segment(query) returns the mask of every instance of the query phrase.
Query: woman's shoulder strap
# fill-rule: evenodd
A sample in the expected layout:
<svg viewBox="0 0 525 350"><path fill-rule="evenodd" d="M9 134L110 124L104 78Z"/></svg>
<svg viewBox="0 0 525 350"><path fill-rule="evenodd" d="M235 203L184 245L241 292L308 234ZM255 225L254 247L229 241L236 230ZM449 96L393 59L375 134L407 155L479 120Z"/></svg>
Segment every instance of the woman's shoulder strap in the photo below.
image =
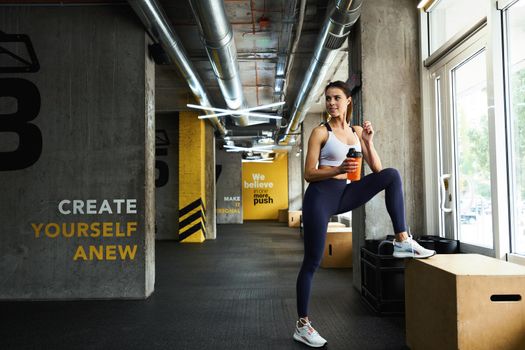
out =
<svg viewBox="0 0 525 350"><path fill-rule="evenodd" d="M327 130L331 132L332 130L331 126L330 126L329 122L325 122L320 125L324 125L327 129Z"/></svg>

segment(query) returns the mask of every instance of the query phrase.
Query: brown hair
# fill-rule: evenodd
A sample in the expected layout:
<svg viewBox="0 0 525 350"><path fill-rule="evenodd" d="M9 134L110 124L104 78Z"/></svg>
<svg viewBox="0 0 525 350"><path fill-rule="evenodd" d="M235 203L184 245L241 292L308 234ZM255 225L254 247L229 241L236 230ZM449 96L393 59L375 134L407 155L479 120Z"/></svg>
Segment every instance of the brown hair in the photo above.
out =
<svg viewBox="0 0 525 350"><path fill-rule="evenodd" d="M345 94L347 98L351 96L351 91L347 83L339 80L338 81L334 81L329 83L325 88L324 92L326 93L329 88L338 88L342 90Z"/></svg>
<svg viewBox="0 0 525 350"><path fill-rule="evenodd" d="M347 98L351 97L351 90L348 85L348 84L342 81L338 80L339 81L333 81L328 84L325 88L324 90L325 94L329 88L337 88L341 89ZM349 123L352 117L353 105L353 100L350 100L350 104L347 108L346 121ZM328 116L327 121L331 120L330 119L330 116Z"/></svg>

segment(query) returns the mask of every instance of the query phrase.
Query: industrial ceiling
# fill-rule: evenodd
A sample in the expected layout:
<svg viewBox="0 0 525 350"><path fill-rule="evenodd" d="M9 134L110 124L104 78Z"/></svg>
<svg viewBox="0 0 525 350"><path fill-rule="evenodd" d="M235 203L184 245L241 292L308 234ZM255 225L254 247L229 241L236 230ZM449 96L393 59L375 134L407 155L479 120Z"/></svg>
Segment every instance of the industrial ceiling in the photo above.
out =
<svg viewBox="0 0 525 350"><path fill-rule="evenodd" d="M274 138L283 133L288 124L291 110L311 61L330 2L321 0L223 0L224 9L233 31L241 84L247 106L252 107L283 101L285 106L273 108L272 112L282 115L284 119L250 126L239 126L229 118L223 118L228 136L257 135L261 136L271 134ZM159 4L182 44L198 75L204 83L212 104L217 107L227 108L211 63L203 43L198 21L189 1L159 0ZM187 104L197 102L185 79L175 64L158 64L156 71L156 109L158 113L188 110ZM346 41L338 51L321 84L323 87L329 80L346 80L348 76L347 46ZM320 89L309 108L309 113L317 113L325 111Z"/></svg>

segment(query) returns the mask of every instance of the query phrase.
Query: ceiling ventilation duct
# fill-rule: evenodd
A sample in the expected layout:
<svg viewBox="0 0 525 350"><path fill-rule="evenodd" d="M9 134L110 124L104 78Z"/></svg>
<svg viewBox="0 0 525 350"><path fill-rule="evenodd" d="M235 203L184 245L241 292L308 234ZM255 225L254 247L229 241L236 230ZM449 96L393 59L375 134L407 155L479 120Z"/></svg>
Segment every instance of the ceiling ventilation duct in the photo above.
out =
<svg viewBox="0 0 525 350"><path fill-rule="evenodd" d="M186 80L198 103L203 106L212 107L210 100L202 82L186 53L179 38L173 30L160 6L156 0L127 0L141 20L152 37L159 42L171 61L177 65L181 73ZM222 136L226 135L226 131L220 120L216 117L211 117L210 121L217 131ZM214 115L213 111L206 114Z"/></svg>
<svg viewBox="0 0 525 350"><path fill-rule="evenodd" d="M352 27L359 18L361 10L362 0L337 0L329 8L311 62L300 89L290 114L290 119L285 132L279 140L279 144L283 145L296 142L292 135L297 132L309 109L322 82L336 55L346 39Z"/></svg>
<svg viewBox="0 0 525 350"><path fill-rule="evenodd" d="M247 105L243 93L242 85L240 80L239 69L237 59L237 54L232 27L227 17L222 0L190 0L190 4L198 24L201 35L201 39L205 47L222 94L229 109L234 110L245 108ZM250 124L249 117L245 115L241 115L235 118L236 124L242 126L246 126Z"/></svg>

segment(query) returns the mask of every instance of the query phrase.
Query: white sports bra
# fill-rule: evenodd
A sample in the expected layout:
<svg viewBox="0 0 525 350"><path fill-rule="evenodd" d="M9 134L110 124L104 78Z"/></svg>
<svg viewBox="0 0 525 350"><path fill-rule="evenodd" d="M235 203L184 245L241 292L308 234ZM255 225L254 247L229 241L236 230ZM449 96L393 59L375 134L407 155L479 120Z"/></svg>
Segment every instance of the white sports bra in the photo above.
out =
<svg viewBox="0 0 525 350"><path fill-rule="evenodd" d="M362 151L360 142L356 144L350 145L346 144L341 141L334 135L330 126L328 123L325 123L329 134L328 139L320 151L319 166L339 166L343 161L345 159L349 149L353 147L356 151L361 152ZM352 126L351 128L357 140L359 139Z"/></svg>

